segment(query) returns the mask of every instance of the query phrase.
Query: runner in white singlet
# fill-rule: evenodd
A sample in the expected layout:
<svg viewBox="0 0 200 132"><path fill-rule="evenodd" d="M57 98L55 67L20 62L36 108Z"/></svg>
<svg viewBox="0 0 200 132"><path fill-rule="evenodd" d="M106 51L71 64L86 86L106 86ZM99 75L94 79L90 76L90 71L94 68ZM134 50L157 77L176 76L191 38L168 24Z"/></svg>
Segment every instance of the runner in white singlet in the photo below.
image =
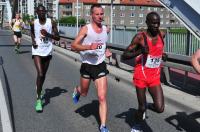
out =
<svg viewBox="0 0 200 132"><path fill-rule="evenodd" d="M97 91L99 102L99 113L101 125L100 126L100 131L103 132L109 132L106 126L107 108L106 94L107 92L107 79L106 75L108 74L108 71L106 67L106 63L104 62L105 58L111 56L111 52L107 49L106 48L106 42L108 37L107 32L108 34L108 29L100 23L103 21L104 12L103 9L100 5L92 5L90 12L91 12L92 22L89 24L82 27L78 35L72 44L72 50L80 51L80 53L82 60L82 64L80 70L81 77L80 82L81 80L80 86L78 86L74 89L73 98L74 103L78 102L80 96L86 96L88 92L91 80L93 80L97 89Z"/></svg>
<svg viewBox="0 0 200 132"><path fill-rule="evenodd" d="M52 57L52 39L59 41L60 37L58 32L56 23L52 20L48 18L46 18L46 10L44 6L40 5L37 7L37 11L38 19L34 20L31 24L31 28L32 48L32 57L34 61L36 68L37 72L36 87L37 92L37 96L36 107L35 105L36 112L42 112L43 108L42 109L41 93L43 84L45 80L46 73L48 69L49 64Z"/></svg>

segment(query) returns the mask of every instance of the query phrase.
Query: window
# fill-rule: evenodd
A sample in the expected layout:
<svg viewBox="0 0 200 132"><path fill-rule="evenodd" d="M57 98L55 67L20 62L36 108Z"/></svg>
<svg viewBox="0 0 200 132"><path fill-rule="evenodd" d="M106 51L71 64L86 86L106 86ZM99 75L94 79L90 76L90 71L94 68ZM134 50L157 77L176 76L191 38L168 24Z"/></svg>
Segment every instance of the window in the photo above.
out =
<svg viewBox="0 0 200 132"><path fill-rule="evenodd" d="M169 18L169 14L166 14L166 18Z"/></svg>
<svg viewBox="0 0 200 132"><path fill-rule="evenodd" d="M139 24L143 24L143 20L141 20L140 19Z"/></svg>
<svg viewBox="0 0 200 132"><path fill-rule="evenodd" d="M154 8L154 11L157 11L157 8Z"/></svg>
<svg viewBox="0 0 200 132"><path fill-rule="evenodd" d="M162 21L160 22L161 26L164 22Z"/></svg>
<svg viewBox="0 0 200 132"><path fill-rule="evenodd" d="M125 17L125 13L120 13L120 17Z"/></svg>
<svg viewBox="0 0 200 132"><path fill-rule="evenodd" d="M147 7L149 8L146 10L151 11L151 7Z"/></svg>
<svg viewBox="0 0 200 132"><path fill-rule="evenodd" d="M135 6L131 6L130 10L135 10Z"/></svg>
<svg viewBox="0 0 200 132"><path fill-rule="evenodd" d="M164 11L164 8L159 9L162 11Z"/></svg>
<svg viewBox="0 0 200 132"><path fill-rule="evenodd" d="M124 25L124 20L120 20L120 24L123 25Z"/></svg>
<svg viewBox="0 0 200 132"><path fill-rule="evenodd" d="M120 6L120 10L125 10L125 6Z"/></svg>
<svg viewBox="0 0 200 132"><path fill-rule="evenodd" d="M134 20L130 20L130 24L134 24Z"/></svg>
<svg viewBox="0 0 200 132"><path fill-rule="evenodd" d="M140 6L140 10L143 11L144 9L144 7L142 6Z"/></svg>
<svg viewBox="0 0 200 132"><path fill-rule="evenodd" d="M78 9L82 8L80 7L82 6L78 5ZM77 5L74 7L77 8Z"/></svg>
<svg viewBox="0 0 200 132"><path fill-rule="evenodd" d="M143 14L139 14L139 17L143 17Z"/></svg>
<svg viewBox="0 0 200 132"><path fill-rule="evenodd" d="M135 17L135 14L133 13L131 13L130 17Z"/></svg>
<svg viewBox="0 0 200 132"><path fill-rule="evenodd" d="M168 26L169 22L169 21L167 21L166 23Z"/></svg>
<svg viewBox="0 0 200 132"><path fill-rule="evenodd" d="M115 17L115 13L113 13L112 16Z"/></svg>
<svg viewBox="0 0 200 132"><path fill-rule="evenodd" d="M69 5L65 5L66 10L67 9L71 9L71 6Z"/></svg>
<svg viewBox="0 0 200 132"><path fill-rule="evenodd" d="M86 16L90 16L90 12L88 12L87 11Z"/></svg>
<svg viewBox="0 0 200 132"><path fill-rule="evenodd" d="M90 9L91 8L88 4L86 7L86 9Z"/></svg>
<svg viewBox="0 0 200 132"><path fill-rule="evenodd" d="M163 18L163 14L160 14L160 18Z"/></svg>
<svg viewBox="0 0 200 132"><path fill-rule="evenodd" d="M115 6L113 6L113 9L115 9Z"/></svg>

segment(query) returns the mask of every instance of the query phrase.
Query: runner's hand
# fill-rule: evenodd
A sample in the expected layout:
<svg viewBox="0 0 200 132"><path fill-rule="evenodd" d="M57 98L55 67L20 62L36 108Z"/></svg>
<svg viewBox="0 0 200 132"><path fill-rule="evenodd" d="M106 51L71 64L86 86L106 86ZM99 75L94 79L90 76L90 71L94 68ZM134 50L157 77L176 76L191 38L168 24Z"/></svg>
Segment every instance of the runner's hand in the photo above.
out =
<svg viewBox="0 0 200 132"><path fill-rule="evenodd" d="M47 31L45 29L41 29L40 31L42 36L46 37L47 35Z"/></svg>
<svg viewBox="0 0 200 132"><path fill-rule="evenodd" d="M111 53L109 49L106 49L105 54L107 58L111 57L112 55L112 51Z"/></svg>
<svg viewBox="0 0 200 132"><path fill-rule="evenodd" d="M34 42L33 41L32 45L34 49L37 49L38 45Z"/></svg>
<svg viewBox="0 0 200 132"><path fill-rule="evenodd" d="M165 53L162 54L162 59L163 61L167 61L168 57L169 56Z"/></svg>
<svg viewBox="0 0 200 132"><path fill-rule="evenodd" d="M90 50L93 50L98 49L99 45L99 43L92 43L90 46Z"/></svg>

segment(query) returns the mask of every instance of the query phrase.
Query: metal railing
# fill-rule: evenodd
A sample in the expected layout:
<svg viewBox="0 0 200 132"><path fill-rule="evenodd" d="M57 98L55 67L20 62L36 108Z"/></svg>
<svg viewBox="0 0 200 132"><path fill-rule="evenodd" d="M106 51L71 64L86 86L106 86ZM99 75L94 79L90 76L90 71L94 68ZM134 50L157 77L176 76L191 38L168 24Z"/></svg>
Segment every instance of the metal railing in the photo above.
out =
<svg viewBox="0 0 200 132"><path fill-rule="evenodd" d="M166 52L179 55L186 55L191 56L199 47L200 49L200 40L199 40L194 36L190 33L186 31L180 32L175 32L170 30L172 29L168 28L166 29L162 29L166 32L165 43L165 52ZM127 28L126 26L118 27L114 26L113 29L113 38L112 43L114 44L128 46L130 43L134 35L138 33L137 32L142 30L143 29L135 28ZM66 36L71 37L75 37L76 35L76 27L75 27L72 25L68 26L60 24L63 26L60 26L60 32L64 34L61 34L66 37ZM111 42L111 40L110 39L107 41L110 42ZM110 38L110 34L109 33L109 37ZM79 28L80 30L80 27Z"/></svg>

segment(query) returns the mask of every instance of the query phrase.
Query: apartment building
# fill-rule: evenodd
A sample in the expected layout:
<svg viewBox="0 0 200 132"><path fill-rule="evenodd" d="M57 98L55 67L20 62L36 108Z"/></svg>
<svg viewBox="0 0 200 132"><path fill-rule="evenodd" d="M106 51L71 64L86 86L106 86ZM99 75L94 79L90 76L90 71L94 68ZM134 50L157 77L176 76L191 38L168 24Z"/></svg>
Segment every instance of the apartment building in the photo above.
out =
<svg viewBox="0 0 200 132"><path fill-rule="evenodd" d="M23 0L19 0L18 7L19 7L18 9L21 14L21 15L26 14L27 14L31 15L36 16L35 8L40 4L44 5L46 7L47 11L47 16L50 17L56 17L56 1L58 2L58 0Z"/></svg>
<svg viewBox="0 0 200 132"><path fill-rule="evenodd" d="M60 14L59 18L66 16L76 16L77 13L79 17L79 18L83 18L87 21L85 22L90 22L90 9L91 5L97 3L101 4L104 9L105 14L104 19L104 23L108 25L110 25L111 21L111 16L112 14L112 21L113 25L119 26L134 27L145 27L146 25L145 21L146 17L146 16L149 12L154 11L159 13L161 18L161 26L164 27L179 27L183 26L175 17L174 15L170 13L167 9L162 6L155 0L113 0L112 6L113 5L112 11L113 13L111 14L111 0L78 0L78 4L77 5L77 0L60 0L59 3L59 14ZM78 9L78 14L77 11L77 7Z"/></svg>

